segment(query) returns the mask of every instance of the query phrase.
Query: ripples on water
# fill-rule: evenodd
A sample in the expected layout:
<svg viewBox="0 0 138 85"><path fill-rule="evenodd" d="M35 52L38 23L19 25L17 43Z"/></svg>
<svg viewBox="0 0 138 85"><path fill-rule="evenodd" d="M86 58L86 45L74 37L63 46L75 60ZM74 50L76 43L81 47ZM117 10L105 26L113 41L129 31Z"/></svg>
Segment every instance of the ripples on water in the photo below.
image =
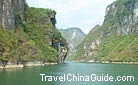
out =
<svg viewBox="0 0 138 85"><path fill-rule="evenodd" d="M48 66L32 67L28 67L16 69L0 70L0 85L138 85L138 65L133 65L115 64L108 64L90 63L80 63L70 62L66 62L66 64L61 64ZM54 82L41 81L41 77L40 74L44 74L54 76L63 76L65 74L71 74L88 76L92 74L100 75L103 74L108 74L115 77L119 75L122 76L128 76L130 75L135 77L135 81L133 82L114 82L116 81L108 82L95 82L89 81L91 82L86 81L82 82L73 82L66 81L62 82L58 81Z"/></svg>

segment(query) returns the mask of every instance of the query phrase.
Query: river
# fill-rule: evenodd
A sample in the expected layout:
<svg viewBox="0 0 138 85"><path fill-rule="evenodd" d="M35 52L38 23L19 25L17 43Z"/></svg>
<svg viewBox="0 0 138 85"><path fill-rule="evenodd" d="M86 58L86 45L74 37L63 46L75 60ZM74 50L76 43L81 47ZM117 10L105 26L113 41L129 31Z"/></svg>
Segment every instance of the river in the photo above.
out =
<svg viewBox="0 0 138 85"><path fill-rule="evenodd" d="M4 70L0 69L0 85L138 85L138 65L122 64L109 64L91 63L81 63L71 62L67 62L64 64L52 65L48 66L32 67L27 67L15 69L8 69ZM55 76L53 77L47 77L44 80L44 75L47 76ZM111 78L110 78L110 82L108 77L113 77ZM53 80L51 81L50 82L50 78ZM103 80L100 80L100 78L102 79L103 77ZM81 75L81 79L80 77ZM59 78L60 76L60 80ZM57 81L56 79L57 77ZM74 81L73 79L74 77ZM134 77L134 81L133 79ZM43 78L43 82L42 80ZM108 82L107 80L108 78ZM131 78L131 82L130 80Z"/></svg>

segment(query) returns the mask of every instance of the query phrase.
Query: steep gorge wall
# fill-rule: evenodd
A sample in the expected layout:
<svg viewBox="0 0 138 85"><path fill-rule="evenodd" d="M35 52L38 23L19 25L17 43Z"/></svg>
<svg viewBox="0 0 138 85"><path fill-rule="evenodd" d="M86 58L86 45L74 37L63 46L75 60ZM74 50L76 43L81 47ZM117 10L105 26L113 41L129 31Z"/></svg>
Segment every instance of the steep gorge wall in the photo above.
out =
<svg viewBox="0 0 138 85"><path fill-rule="evenodd" d="M0 22L3 26L5 28L12 29L16 29L15 24L16 26L15 22L16 16L19 15L23 17L21 18L24 18L26 2L25 0L1 0L0 3L0 21L2 22Z"/></svg>
<svg viewBox="0 0 138 85"><path fill-rule="evenodd" d="M134 62L138 61L138 1L136 0L117 0L108 6L107 5L105 18L103 23L102 26L97 27L96 25L85 38L83 42L78 46L77 51L77 55L79 55L78 59L83 60L90 60L109 61L123 61L127 62L134 61ZM98 44L95 43L98 41ZM77 60L77 57L76 58Z"/></svg>
<svg viewBox="0 0 138 85"><path fill-rule="evenodd" d="M112 22L113 25L118 24L118 27L121 27L119 28L118 29L118 34L126 35L130 33L134 33L137 34L138 32L138 26L137 28L138 20L138 1L136 0L119 0L121 1L117 1L108 6L106 9L105 22L108 21Z"/></svg>
<svg viewBox="0 0 138 85"><path fill-rule="evenodd" d="M56 13L54 10L48 9L38 8L30 7L26 4L26 0L0 0L0 65L6 66L7 63L17 64L21 63L23 64L27 62L32 62L39 61L43 63L48 62L56 62L58 61L57 57L57 53L59 49L57 49L58 47L58 42L60 42L62 47L66 48L66 44L67 44L65 40L57 30L55 26L56 22L55 15L56 17ZM64 60L65 58L67 56L64 56ZM65 54L68 52L64 53Z"/></svg>

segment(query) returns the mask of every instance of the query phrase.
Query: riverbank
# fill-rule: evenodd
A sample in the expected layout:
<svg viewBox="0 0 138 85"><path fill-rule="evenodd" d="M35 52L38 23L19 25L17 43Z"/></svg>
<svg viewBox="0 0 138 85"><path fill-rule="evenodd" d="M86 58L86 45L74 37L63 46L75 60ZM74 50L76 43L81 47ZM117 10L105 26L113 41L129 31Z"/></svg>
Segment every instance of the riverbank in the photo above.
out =
<svg viewBox="0 0 138 85"><path fill-rule="evenodd" d="M138 62L115 62L111 61L113 62L107 61L101 61L89 60L85 61L87 60L77 60L74 62L84 62L93 63L97 63L110 64L138 64Z"/></svg>
<svg viewBox="0 0 138 85"><path fill-rule="evenodd" d="M0 66L0 69L8 69L17 68L21 68L25 67L21 64L22 65L7 65L4 67L5 66Z"/></svg>
<svg viewBox="0 0 138 85"><path fill-rule="evenodd" d="M117 64L138 64L138 62L112 62L110 63Z"/></svg>
<svg viewBox="0 0 138 85"><path fill-rule="evenodd" d="M101 61L101 63L106 64L138 64L138 62L115 62L111 61L113 62L107 61ZM99 61L98 60L98 62L99 62Z"/></svg>
<svg viewBox="0 0 138 85"><path fill-rule="evenodd" d="M24 64L17 64L19 65L12 63L8 63L5 67L2 65L0 65L0 69L7 69L20 68L31 66L41 66L54 65L58 63L54 63L50 62L52 63L48 62L47 63L37 62L28 62Z"/></svg>
<svg viewBox="0 0 138 85"><path fill-rule="evenodd" d="M23 65L26 66L43 66L50 65L54 65L58 63L51 63L53 62L49 63L51 62L46 63L38 62L29 62Z"/></svg>

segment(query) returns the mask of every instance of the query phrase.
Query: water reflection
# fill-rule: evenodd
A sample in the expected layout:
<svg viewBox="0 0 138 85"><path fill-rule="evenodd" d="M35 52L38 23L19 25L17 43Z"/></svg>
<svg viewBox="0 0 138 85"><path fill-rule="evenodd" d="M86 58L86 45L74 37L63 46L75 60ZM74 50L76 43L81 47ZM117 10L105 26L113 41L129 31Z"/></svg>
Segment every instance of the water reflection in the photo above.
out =
<svg viewBox="0 0 138 85"><path fill-rule="evenodd" d="M81 63L69 62L64 63L66 64L61 64L48 66L32 67L27 67L20 69L1 70L0 71L0 85L102 85L115 85L119 84L128 85L138 85L138 65L133 65L115 64L109 64L91 63ZM75 81L77 82L69 81L55 81L49 82L45 81L41 81L41 77L40 74L45 74L51 76L63 76L65 74L83 75L85 76L93 74L99 75L104 74L108 74L113 76L114 77L119 76L117 75L124 76L131 75L135 76L135 81L133 82L114 82L116 81L110 82L101 82L85 81L81 82Z"/></svg>

